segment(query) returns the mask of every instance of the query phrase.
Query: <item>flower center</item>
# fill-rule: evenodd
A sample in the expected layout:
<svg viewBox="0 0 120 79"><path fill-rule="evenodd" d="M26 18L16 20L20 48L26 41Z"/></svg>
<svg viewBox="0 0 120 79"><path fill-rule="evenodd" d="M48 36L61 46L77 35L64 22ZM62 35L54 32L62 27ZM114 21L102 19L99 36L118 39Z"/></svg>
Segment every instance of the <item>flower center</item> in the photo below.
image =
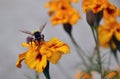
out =
<svg viewBox="0 0 120 79"><path fill-rule="evenodd" d="M94 10L96 11L102 6L99 4L97 4L95 8L94 6Z"/></svg>
<svg viewBox="0 0 120 79"><path fill-rule="evenodd" d="M120 29L117 28L117 30L116 28L117 32L120 32Z"/></svg>
<svg viewBox="0 0 120 79"><path fill-rule="evenodd" d="M68 9L64 6L61 6L62 11L63 10L64 10Z"/></svg>
<svg viewBox="0 0 120 79"><path fill-rule="evenodd" d="M40 62L42 58L42 57L41 53L40 55L39 53L36 57L36 60L37 58Z"/></svg>
<svg viewBox="0 0 120 79"><path fill-rule="evenodd" d="M108 15L109 14L113 14L115 11L113 9L107 8Z"/></svg>

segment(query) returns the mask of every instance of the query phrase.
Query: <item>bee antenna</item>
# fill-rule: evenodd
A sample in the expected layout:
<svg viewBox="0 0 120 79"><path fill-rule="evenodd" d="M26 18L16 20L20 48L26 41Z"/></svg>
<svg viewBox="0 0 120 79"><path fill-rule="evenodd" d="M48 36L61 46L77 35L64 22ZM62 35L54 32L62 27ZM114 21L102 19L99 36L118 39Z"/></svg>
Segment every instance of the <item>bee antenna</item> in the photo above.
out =
<svg viewBox="0 0 120 79"><path fill-rule="evenodd" d="M44 23L44 25L43 23L39 29L40 32L42 32L42 31L45 27L47 23Z"/></svg>
<svg viewBox="0 0 120 79"><path fill-rule="evenodd" d="M19 30L20 32L28 34L33 36L33 34L29 31L23 30Z"/></svg>

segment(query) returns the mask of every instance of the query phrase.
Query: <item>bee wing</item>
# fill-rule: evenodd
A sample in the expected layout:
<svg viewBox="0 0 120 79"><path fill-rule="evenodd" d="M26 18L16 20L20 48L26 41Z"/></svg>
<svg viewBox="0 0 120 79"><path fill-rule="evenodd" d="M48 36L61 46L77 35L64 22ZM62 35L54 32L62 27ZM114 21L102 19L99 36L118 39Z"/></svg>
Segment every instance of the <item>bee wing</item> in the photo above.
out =
<svg viewBox="0 0 120 79"><path fill-rule="evenodd" d="M20 32L22 32L33 36L33 34L29 31L24 30L20 30Z"/></svg>
<svg viewBox="0 0 120 79"><path fill-rule="evenodd" d="M44 23L44 25L43 23L39 29L40 32L42 32L42 31L45 27L47 23Z"/></svg>

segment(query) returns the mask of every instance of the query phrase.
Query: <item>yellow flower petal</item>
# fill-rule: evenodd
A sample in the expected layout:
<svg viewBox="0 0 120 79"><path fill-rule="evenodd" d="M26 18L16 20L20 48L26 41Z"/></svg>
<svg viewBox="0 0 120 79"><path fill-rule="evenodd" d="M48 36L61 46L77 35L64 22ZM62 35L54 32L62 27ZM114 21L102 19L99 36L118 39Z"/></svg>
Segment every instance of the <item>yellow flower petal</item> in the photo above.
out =
<svg viewBox="0 0 120 79"><path fill-rule="evenodd" d="M70 52L70 50L69 46L58 39L56 38L52 38L51 40L47 42L43 45L41 47L40 51L42 55L46 55L49 61L50 61L55 64L55 62L56 64L61 57L63 53L64 54Z"/></svg>
<svg viewBox="0 0 120 79"><path fill-rule="evenodd" d="M26 53L27 52L20 54L19 53L19 57L16 63L16 65L19 69L20 68L22 67L21 62L25 59Z"/></svg>
<svg viewBox="0 0 120 79"><path fill-rule="evenodd" d="M29 68L35 69L35 71L40 72L42 72L46 66L47 65L47 61L46 56L41 55L38 51L30 51L28 52L27 52L25 60L25 62Z"/></svg>
<svg viewBox="0 0 120 79"><path fill-rule="evenodd" d="M29 45L27 43L23 42L22 45L24 47L28 47Z"/></svg>
<svg viewBox="0 0 120 79"><path fill-rule="evenodd" d="M68 45L56 38L51 39L48 43L47 43L50 48L55 50L57 52L66 53L70 52L70 49Z"/></svg>
<svg viewBox="0 0 120 79"><path fill-rule="evenodd" d="M70 49L68 45L64 44L62 44L64 45L60 47L55 50L64 54L66 54L70 52Z"/></svg>
<svg viewBox="0 0 120 79"><path fill-rule="evenodd" d="M51 56L51 52L53 52L53 51L49 49L46 45L43 45L40 50L40 51L42 55L47 55L45 56L50 57Z"/></svg>
<svg viewBox="0 0 120 79"><path fill-rule="evenodd" d="M54 64L56 64L59 60L61 58L62 54L61 52L52 52L50 57L48 57L48 60Z"/></svg>
<svg viewBox="0 0 120 79"><path fill-rule="evenodd" d="M113 33L112 29L109 28L105 26L99 26L99 41L101 46L105 47L109 47L109 43L112 37Z"/></svg>

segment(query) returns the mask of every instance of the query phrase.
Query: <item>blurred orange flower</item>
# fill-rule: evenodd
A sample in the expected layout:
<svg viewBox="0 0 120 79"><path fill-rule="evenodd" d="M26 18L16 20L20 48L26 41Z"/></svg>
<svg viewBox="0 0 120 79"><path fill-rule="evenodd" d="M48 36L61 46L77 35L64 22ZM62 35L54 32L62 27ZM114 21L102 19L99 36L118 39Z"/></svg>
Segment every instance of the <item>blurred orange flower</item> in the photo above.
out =
<svg viewBox="0 0 120 79"><path fill-rule="evenodd" d="M111 71L107 74L106 79L118 79L118 72L116 71Z"/></svg>
<svg viewBox="0 0 120 79"><path fill-rule="evenodd" d="M58 39L57 38L53 38L49 41L43 41L39 42L37 41L33 41L28 43L24 43L22 44L23 46L28 48L28 49L25 53L19 54L19 57L16 63L16 66L19 68L21 68L22 65L21 64L22 61L24 60L26 64L29 68L33 69L38 72L42 72L45 68L47 65L47 60L53 63L54 64L56 64L61 57L63 53L64 54L70 52L70 50L69 46Z"/></svg>
<svg viewBox="0 0 120 79"><path fill-rule="evenodd" d="M50 18L51 16L51 21L53 25L60 24L68 23L72 24L76 24L77 22L80 18L80 16L77 10L72 7L71 2L76 2L79 0L53 0L49 1L46 5L45 3L45 7L49 7L50 8L49 12Z"/></svg>
<svg viewBox="0 0 120 79"><path fill-rule="evenodd" d="M99 31L99 41L101 46L105 47L109 47L110 45L110 43L112 40L113 35L119 42L120 40L120 23L119 23L115 21L112 22L104 24L106 25L100 26L99 27L98 31L99 29L98 33ZM112 44L115 49L116 47L114 43L115 42L111 42L114 44Z"/></svg>
<svg viewBox="0 0 120 79"><path fill-rule="evenodd" d="M91 75L88 73L83 71L81 72L77 72L75 75L75 79L92 79Z"/></svg>
<svg viewBox="0 0 120 79"><path fill-rule="evenodd" d="M101 11L107 6L108 2L108 0L83 0L82 7L84 12L88 11L86 10L91 10L95 13L97 13Z"/></svg>
<svg viewBox="0 0 120 79"><path fill-rule="evenodd" d="M103 11L103 18L105 22L109 22L110 23L112 21L116 20L116 17L119 16L120 16L120 9L115 6L115 5L111 3L107 0L83 0L83 2L82 7L84 12L86 12L90 10L92 10L93 13L98 13L102 11Z"/></svg>
<svg viewBox="0 0 120 79"><path fill-rule="evenodd" d="M108 7L105 8L103 12L103 17L105 21L105 22L109 22L109 23L117 19L115 18L118 16L120 16L120 9L119 9L114 5L110 3L107 4Z"/></svg>

